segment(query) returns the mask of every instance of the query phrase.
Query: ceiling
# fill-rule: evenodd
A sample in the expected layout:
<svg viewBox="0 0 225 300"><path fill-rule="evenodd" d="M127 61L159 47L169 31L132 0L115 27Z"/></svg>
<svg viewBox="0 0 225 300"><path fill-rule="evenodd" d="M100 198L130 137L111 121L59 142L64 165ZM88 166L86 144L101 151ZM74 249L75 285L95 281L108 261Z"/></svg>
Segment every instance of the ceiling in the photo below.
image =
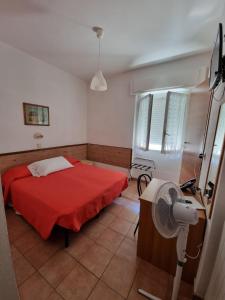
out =
<svg viewBox="0 0 225 300"><path fill-rule="evenodd" d="M217 23L225 18L225 0L87 0L0 0L0 40L73 74L88 81L97 69L97 61L98 45L96 37L90 28L95 25L101 26L106 30L102 44L102 69L106 76L158 62L205 51L212 47L217 29Z"/></svg>

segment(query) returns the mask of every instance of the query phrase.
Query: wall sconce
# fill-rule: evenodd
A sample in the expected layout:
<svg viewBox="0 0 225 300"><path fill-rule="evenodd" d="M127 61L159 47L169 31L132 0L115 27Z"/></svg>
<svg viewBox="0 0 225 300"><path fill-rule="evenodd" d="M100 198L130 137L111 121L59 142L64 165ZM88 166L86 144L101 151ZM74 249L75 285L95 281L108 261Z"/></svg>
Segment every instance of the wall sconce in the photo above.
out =
<svg viewBox="0 0 225 300"><path fill-rule="evenodd" d="M36 132L35 134L34 132L33 138L38 141L39 140L40 140L45 137L44 136L42 133ZM41 149L42 148L42 144L39 142L37 142L36 145L37 149Z"/></svg>
<svg viewBox="0 0 225 300"><path fill-rule="evenodd" d="M39 132L35 133L34 132L33 138L36 139L41 139L45 136L41 133L37 133Z"/></svg>

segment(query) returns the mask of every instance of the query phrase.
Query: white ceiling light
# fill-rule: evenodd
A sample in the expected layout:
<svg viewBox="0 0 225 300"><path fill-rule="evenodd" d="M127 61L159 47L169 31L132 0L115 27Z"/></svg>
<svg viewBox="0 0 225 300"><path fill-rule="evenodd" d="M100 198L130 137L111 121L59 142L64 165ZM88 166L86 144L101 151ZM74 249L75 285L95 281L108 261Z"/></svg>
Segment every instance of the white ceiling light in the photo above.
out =
<svg viewBox="0 0 225 300"><path fill-rule="evenodd" d="M98 69L91 81L90 89L94 90L95 91L106 91L107 89L107 84L106 79L105 79L101 70L101 40L103 37L104 32L103 28L95 26L91 29L96 33L96 35L99 41L99 45L98 62Z"/></svg>

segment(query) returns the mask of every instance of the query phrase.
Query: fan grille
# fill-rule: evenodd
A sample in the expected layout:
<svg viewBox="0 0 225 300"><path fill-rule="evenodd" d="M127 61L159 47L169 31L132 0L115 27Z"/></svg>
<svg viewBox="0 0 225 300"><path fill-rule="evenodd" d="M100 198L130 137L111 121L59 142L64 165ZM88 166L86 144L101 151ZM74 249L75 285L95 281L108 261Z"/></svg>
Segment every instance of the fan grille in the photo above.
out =
<svg viewBox="0 0 225 300"><path fill-rule="evenodd" d="M180 189L175 184L171 182L168 182L160 186L155 198L154 201L152 209L153 219L155 225L160 234L166 238L169 238L174 237L177 235L179 227L173 216L173 206L177 200L177 199L181 198L182 195Z"/></svg>

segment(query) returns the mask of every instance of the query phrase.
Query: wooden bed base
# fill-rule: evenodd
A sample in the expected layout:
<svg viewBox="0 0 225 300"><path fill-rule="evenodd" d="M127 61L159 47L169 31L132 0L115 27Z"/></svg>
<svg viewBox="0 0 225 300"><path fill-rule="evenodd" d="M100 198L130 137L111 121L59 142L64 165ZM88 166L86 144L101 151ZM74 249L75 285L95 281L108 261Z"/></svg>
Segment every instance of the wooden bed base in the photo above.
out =
<svg viewBox="0 0 225 300"><path fill-rule="evenodd" d="M72 231L66 228L60 227L63 229L64 235L64 247L67 248L69 247L69 239L70 231ZM87 222L91 221L91 220L99 218L100 214L104 211L105 208L103 208L98 214L88 221Z"/></svg>
<svg viewBox="0 0 225 300"><path fill-rule="evenodd" d="M68 248L69 244L69 229L64 228L64 244L65 248Z"/></svg>

